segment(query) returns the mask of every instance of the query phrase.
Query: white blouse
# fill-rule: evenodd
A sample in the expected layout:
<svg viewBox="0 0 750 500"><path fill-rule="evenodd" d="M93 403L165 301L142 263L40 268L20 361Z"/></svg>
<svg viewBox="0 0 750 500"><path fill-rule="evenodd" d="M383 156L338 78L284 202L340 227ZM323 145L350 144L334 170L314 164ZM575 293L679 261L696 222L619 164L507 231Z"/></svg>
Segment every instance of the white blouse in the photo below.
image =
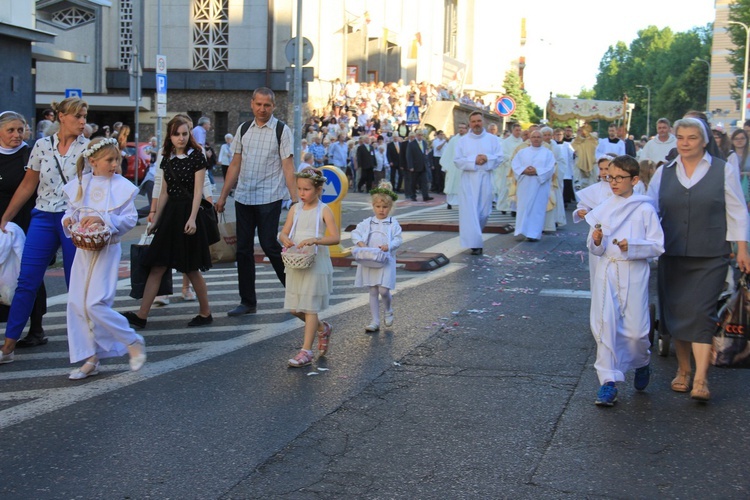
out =
<svg viewBox="0 0 750 500"><path fill-rule="evenodd" d="M82 134L76 138L65 155L61 155L58 150L59 140L58 134L56 133L51 136L40 139L36 142L30 156L26 170L30 169L39 173L39 184L37 190L36 209L45 212L59 213L65 211L67 203L62 190L65 183L76 177L77 171L76 164L77 160L86 149L89 142ZM64 173L65 179L61 178L60 169ZM87 167L85 171L91 170Z"/></svg>

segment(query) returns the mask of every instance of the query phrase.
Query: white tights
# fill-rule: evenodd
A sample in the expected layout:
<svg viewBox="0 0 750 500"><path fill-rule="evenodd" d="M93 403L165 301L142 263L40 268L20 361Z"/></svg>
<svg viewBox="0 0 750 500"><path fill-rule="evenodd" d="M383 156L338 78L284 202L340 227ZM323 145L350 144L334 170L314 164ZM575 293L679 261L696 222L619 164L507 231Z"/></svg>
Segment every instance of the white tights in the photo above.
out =
<svg viewBox="0 0 750 500"><path fill-rule="evenodd" d="M375 324L380 324L380 311L379 296L382 298L386 313L391 311L391 294L388 288L381 286L369 286L370 300L370 305L373 322Z"/></svg>

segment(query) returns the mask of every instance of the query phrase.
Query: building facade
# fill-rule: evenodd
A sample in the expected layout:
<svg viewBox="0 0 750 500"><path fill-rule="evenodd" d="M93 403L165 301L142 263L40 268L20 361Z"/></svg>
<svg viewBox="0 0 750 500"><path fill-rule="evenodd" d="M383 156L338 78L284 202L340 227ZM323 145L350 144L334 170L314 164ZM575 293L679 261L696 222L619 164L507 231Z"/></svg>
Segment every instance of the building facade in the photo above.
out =
<svg viewBox="0 0 750 500"><path fill-rule="evenodd" d="M155 65L157 53L167 57L167 119L178 112L211 117L214 127L212 142L220 142L226 132L233 132L239 123L251 117L249 100L252 90L264 85L276 91L278 115L290 121L292 113L286 46L296 33L297 0L36 0L16 0L36 7L36 18L29 24L48 33L56 45L74 55L78 64L56 60L36 61L35 104L38 111L63 98L65 89L80 89L90 105L90 120L99 123L134 122L135 104L129 97L131 82L129 70L136 47L142 69L142 96L138 113L142 140L153 134L156 120L156 88ZM443 82L460 79L465 88L500 92L505 72L518 67L521 8L510 6L506 9L507 29L498 30L494 16L486 15L496 9L495 0L303 0L302 35L311 41L315 53L307 65L313 72L306 85L308 112L326 108L334 80L415 81Z"/></svg>

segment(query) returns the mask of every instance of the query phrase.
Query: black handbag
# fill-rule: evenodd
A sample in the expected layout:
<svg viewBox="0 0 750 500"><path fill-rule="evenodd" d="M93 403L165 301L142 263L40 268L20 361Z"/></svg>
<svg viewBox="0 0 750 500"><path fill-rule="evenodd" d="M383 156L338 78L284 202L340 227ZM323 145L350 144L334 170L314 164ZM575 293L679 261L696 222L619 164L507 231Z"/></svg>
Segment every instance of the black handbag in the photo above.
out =
<svg viewBox="0 0 750 500"><path fill-rule="evenodd" d="M208 240L209 245L215 244L221 240L218 224L218 216L214 207L211 203L204 199L201 199L197 219L205 232Z"/></svg>
<svg viewBox="0 0 750 500"><path fill-rule="evenodd" d="M748 340L750 336L750 279L747 274L743 273L737 285L736 289L719 311L719 324L713 338L712 363L716 367L735 368L750 368L750 344Z"/></svg>
<svg viewBox="0 0 750 500"><path fill-rule="evenodd" d="M130 255L131 265L130 270L131 286L130 297L137 299L142 298L148 276L151 268L142 264L145 256L149 248L149 245L131 244ZM173 293L172 271L168 268L162 277L157 296L170 295Z"/></svg>

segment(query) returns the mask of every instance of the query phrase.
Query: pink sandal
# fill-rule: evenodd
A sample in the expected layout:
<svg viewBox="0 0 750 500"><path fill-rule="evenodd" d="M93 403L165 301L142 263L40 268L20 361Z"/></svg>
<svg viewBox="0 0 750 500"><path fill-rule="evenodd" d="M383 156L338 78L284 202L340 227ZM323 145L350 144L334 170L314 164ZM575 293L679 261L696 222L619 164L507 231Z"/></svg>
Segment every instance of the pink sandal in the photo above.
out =
<svg viewBox="0 0 750 500"><path fill-rule="evenodd" d="M313 355L311 351L307 351L303 349L293 358L288 360L288 367L303 367L308 366L312 363L313 359Z"/></svg>
<svg viewBox="0 0 750 500"><path fill-rule="evenodd" d="M328 322L323 322L323 330L318 332L318 346L319 353L322 357L327 353L329 345L331 333L332 333L332 327Z"/></svg>

